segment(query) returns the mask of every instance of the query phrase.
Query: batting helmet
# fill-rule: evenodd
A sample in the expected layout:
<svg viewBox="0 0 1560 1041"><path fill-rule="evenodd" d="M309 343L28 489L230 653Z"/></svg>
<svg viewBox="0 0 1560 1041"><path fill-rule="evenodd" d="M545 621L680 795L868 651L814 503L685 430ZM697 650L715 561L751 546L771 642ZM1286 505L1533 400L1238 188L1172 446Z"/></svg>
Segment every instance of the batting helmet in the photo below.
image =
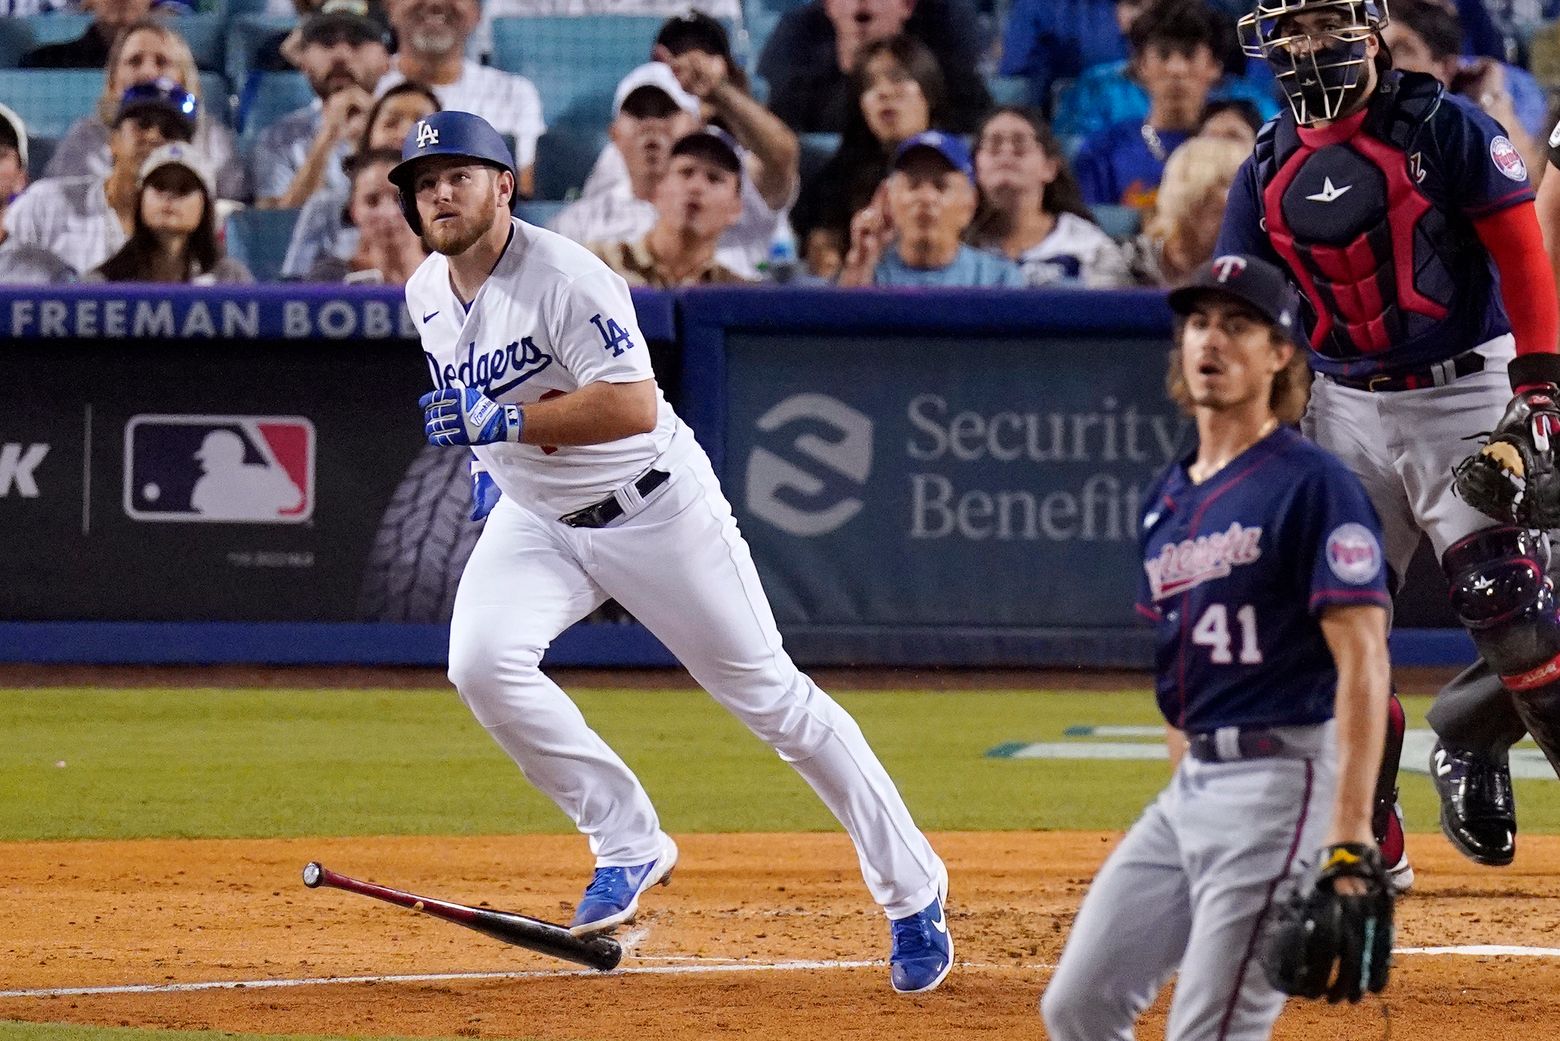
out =
<svg viewBox="0 0 1560 1041"><path fill-rule="evenodd" d="M506 142L489 123L477 115L462 111L447 110L431 114L421 120L409 131L402 148L402 161L389 171L389 179L397 187L404 216L415 233L422 235L422 224L416 208L414 179L419 162L430 156L454 156L475 160L517 175L515 161Z"/></svg>

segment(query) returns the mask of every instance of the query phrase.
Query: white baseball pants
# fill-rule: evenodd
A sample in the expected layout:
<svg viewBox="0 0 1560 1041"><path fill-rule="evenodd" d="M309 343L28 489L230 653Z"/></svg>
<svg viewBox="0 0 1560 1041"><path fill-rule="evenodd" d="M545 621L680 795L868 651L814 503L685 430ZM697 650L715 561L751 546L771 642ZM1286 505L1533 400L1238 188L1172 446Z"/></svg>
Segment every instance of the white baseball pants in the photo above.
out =
<svg viewBox="0 0 1560 1041"><path fill-rule="evenodd" d="M578 529L532 511L505 496L492 512L460 580L452 620L449 675L467 705L533 784L552 799L588 838L598 866L627 866L651 860L658 850L658 815L634 773L590 727L568 696L539 669L543 653L556 635L613 597L664 643L703 687L797 770L841 822L855 844L867 888L891 919L920 912L936 895L946 871L854 720L791 661L785 650L749 553L707 458L684 428L656 466L672 478L641 501L631 487L619 493L629 512L603 529Z"/></svg>

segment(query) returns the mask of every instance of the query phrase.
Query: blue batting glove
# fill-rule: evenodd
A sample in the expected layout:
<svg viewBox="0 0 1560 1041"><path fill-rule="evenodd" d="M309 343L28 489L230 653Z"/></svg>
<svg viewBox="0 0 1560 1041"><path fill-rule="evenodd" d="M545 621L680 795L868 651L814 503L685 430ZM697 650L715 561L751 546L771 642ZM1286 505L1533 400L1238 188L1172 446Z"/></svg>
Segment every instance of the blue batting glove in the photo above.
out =
<svg viewBox="0 0 1560 1041"><path fill-rule="evenodd" d="M519 405L497 403L478 390L456 382L452 386L427 393L418 400L425 417L425 433L430 444L437 446L468 446L520 441L523 422Z"/></svg>
<svg viewBox="0 0 1560 1041"><path fill-rule="evenodd" d="M475 522L483 520L493 509L501 497L501 492L484 465L480 461L473 459L470 464L470 472L472 483L472 499L470 519Z"/></svg>

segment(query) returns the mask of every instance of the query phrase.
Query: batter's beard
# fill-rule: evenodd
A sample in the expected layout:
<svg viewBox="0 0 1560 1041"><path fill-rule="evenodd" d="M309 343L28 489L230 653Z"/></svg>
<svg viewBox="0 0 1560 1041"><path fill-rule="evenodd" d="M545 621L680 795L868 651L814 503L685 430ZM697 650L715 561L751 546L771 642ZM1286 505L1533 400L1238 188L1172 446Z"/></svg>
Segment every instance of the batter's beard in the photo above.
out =
<svg viewBox="0 0 1560 1041"><path fill-rule="evenodd" d="M460 256L486 235L491 228L497 213L496 208L486 221L473 221L469 227L456 226L452 228L433 224L425 226L424 240L431 249L448 257Z"/></svg>

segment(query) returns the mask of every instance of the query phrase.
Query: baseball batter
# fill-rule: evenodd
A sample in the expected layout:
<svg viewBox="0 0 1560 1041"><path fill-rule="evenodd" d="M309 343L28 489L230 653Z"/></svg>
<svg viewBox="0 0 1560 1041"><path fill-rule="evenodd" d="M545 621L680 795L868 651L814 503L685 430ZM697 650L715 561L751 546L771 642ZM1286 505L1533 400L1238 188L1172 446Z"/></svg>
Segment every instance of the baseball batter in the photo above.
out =
<svg viewBox="0 0 1560 1041"><path fill-rule="evenodd" d="M1453 493L1453 467L1472 450L1467 439L1496 428L1514 393L1521 406L1551 396L1560 380L1555 287L1546 262L1524 162L1496 122L1429 76L1395 71L1379 33L1387 18L1386 0L1261 0L1241 24L1248 53L1266 57L1289 100L1289 110L1265 126L1230 195L1217 251L1257 254L1280 265L1303 292L1313 367L1318 374L1303 429L1360 477L1384 524L1386 559L1395 582L1403 577L1422 533L1428 536L1452 583L1454 605L1494 672L1515 689L1553 654L1541 652L1560 635L1542 578L1513 582L1502 575L1532 570L1533 540L1516 527L1500 526ZM1508 864L1514 856L1515 820L1506 750L1543 712L1475 671L1443 690L1429 717L1439 736L1430 767L1442 800L1441 827L1462 853L1483 864ZM1391 807L1403 715L1395 704L1376 817L1385 855L1407 881L1408 863ZM1533 729L1539 744L1560 742L1560 719ZM1485 594L1494 583L1498 605Z"/></svg>
<svg viewBox="0 0 1560 1041"><path fill-rule="evenodd" d="M1285 1000L1255 963L1261 930L1282 883L1301 871L1302 859L1326 843L1319 864L1371 865L1383 900L1388 886L1371 834L1372 799L1384 732L1389 682L1385 636L1388 599L1378 519L1358 480L1330 455L1289 428L1305 406L1304 360L1292 339L1299 302L1279 270L1254 257L1220 256L1202 268L1169 301L1180 316L1170 366L1171 394L1196 421L1197 447L1163 473L1144 498L1139 611L1157 626L1156 695L1170 731L1174 776L1102 866L1084 900L1040 1006L1051 1041L1131 1039L1135 1021L1172 974L1179 971L1165 1034L1167 1041L1267 1039Z"/></svg>
<svg viewBox="0 0 1560 1041"><path fill-rule="evenodd" d="M507 146L490 125L468 112L444 111L417 123L405 141L402 163L392 170L406 217L434 251L407 283L406 296L436 389L422 398L427 436L434 445L469 446L480 467L474 482L475 514L486 512L486 526L462 575L452 615L449 674L466 704L532 784L549 796L588 838L597 868L569 927L582 936L633 920L642 893L669 878L678 854L640 782L539 666L553 638L612 596L674 652L697 681L799 772L851 834L868 888L891 922L891 981L905 994L936 988L951 969L953 952L945 915L947 873L853 719L793 664L785 652L753 564L707 457L659 393L625 282L582 246L509 216L516 171Z"/></svg>

